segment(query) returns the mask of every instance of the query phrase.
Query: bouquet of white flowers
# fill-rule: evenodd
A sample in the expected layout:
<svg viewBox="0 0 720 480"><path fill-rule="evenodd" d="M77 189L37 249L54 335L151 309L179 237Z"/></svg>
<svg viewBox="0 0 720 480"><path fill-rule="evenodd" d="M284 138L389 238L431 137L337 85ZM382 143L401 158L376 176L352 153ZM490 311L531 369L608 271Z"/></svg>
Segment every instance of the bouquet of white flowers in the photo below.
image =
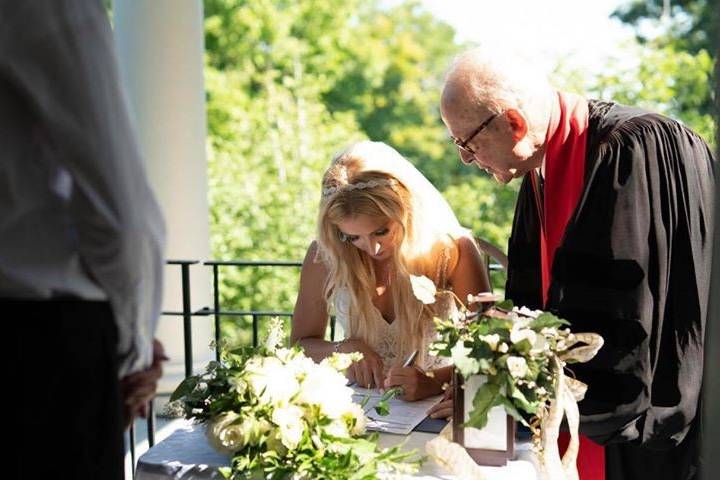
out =
<svg viewBox="0 0 720 480"><path fill-rule="evenodd" d="M342 372L353 362L361 358L361 354L336 354L317 364L298 349L279 348L279 342L283 338L281 321L275 319L265 345L255 349L248 347L223 352L221 362L211 362L203 375L187 377L172 395L171 401L181 400L187 417L207 424L207 435L214 448L232 455L231 467L220 469L224 476L231 479L259 478L272 479L375 479L379 471L409 473L417 470L420 461L411 458L415 453L401 453L398 447L380 450L377 445L377 434L365 436L366 418L362 407L352 401L352 389L348 388Z"/></svg>
<svg viewBox="0 0 720 480"><path fill-rule="evenodd" d="M432 354L451 358L456 369L465 381L474 375L485 376L485 381L475 394L469 419L463 426L481 429L487 424L489 411L494 407L501 406L517 420L531 429L543 479L577 479L575 463L578 445L577 433L579 416L576 402L583 398L587 385L564 375L565 364L589 361L603 345L602 337L594 333L572 333L568 327L569 323L548 312L515 307L510 300L495 304L486 310L471 312L455 297L460 309L449 318L435 318L438 339L429 347ZM440 457L455 458L452 470L476 471L458 449L444 438L439 438L428 445L428 453L446 466L450 465ZM563 459L559 458L556 445L559 427L564 416L567 416L571 435L570 445ZM436 293L433 283L413 278L415 295L424 303L431 303ZM487 293L468 297L468 304L488 304L497 300L497 296Z"/></svg>

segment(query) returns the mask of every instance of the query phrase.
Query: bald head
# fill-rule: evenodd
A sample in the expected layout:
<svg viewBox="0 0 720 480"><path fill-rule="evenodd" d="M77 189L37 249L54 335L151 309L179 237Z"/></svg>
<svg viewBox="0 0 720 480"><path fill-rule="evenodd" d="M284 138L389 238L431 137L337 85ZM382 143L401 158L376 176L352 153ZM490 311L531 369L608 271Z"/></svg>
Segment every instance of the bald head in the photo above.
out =
<svg viewBox="0 0 720 480"><path fill-rule="evenodd" d="M536 130L543 131L547 124L547 106L554 93L544 74L533 68L532 63L526 59L511 55L496 49L486 49L478 48L466 52L457 57L448 71L441 98L441 110L443 117L448 120L464 120L468 117L475 117L488 113L496 113L512 109L518 110L527 118L531 132Z"/></svg>

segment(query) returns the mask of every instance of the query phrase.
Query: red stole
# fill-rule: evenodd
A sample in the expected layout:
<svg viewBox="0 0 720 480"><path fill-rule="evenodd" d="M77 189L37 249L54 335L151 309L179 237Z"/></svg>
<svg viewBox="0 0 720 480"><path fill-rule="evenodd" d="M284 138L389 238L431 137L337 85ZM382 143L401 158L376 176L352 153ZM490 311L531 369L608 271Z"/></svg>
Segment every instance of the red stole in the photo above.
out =
<svg viewBox="0 0 720 480"><path fill-rule="evenodd" d="M547 303L548 291L551 281L551 270L555 253L561 242L567 225L580 199L584 186L584 178L587 132L589 114L587 100L573 94L558 93L558 103L552 111L546 138L546 152L544 166L544 199L540 211L541 219L541 261L543 305ZM604 448L581 435L577 463L580 480L605 480L604 455ZM564 452L569 442L569 434L561 431L559 441L560 452ZM535 191L538 192L537 184L534 182Z"/></svg>

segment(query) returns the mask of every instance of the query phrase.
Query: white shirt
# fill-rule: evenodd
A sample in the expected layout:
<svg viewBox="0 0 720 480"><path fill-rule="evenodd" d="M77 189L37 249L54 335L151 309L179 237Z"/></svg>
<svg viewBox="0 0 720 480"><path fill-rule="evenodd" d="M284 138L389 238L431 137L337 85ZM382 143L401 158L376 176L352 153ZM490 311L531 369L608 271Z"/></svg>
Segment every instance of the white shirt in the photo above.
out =
<svg viewBox="0 0 720 480"><path fill-rule="evenodd" d="M151 364L153 336L160 311L164 242L164 220L149 185L120 85L111 32L106 14L99 1L75 0L0 0L0 298L50 299L69 296L91 300L109 299L119 333L120 376L140 370Z"/></svg>

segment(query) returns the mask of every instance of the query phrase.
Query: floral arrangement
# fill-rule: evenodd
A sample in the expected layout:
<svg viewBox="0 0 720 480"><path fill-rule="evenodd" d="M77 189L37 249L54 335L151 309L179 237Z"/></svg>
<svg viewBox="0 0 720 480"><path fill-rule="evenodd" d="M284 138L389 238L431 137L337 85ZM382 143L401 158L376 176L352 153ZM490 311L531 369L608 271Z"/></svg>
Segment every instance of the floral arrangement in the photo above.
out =
<svg viewBox="0 0 720 480"><path fill-rule="evenodd" d="M568 322L548 312L515 307L511 301L495 303L499 297L490 293L468 295L467 305L477 304L490 307L472 313L455 297L459 310L449 318L435 318L437 339L430 347L430 353L451 358L456 369L465 380L474 375L485 376L485 383L476 391L465 427L483 428L487 424L489 411L496 406L501 406L518 421L531 428L536 453L538 454L542 477L555 480L578 478L574 460L577 454L579 414L576 401L581 401L588 386L563 374L566 364L589 361L603 345L602 337L594 333L572 333ZM444 439L430 442L428 450L434 458L453 456L458 460L454 464L467 466L467 471L474 471L459 455L459 451ZM431 303L438 294L432 282L421 277L412 280L416 297L424 303ZM570 445L563 459L559 458L556 445L559 428L564 416L568 419L571 435Z"/></svg>
<svg viewBox="0 0 720 480"><path fill-rule="evenodd" d="M335 354L318 364L304 355L300 349L279 347L283 337L281 320L274 320L266 343L258 348L244 347L222 353L221 362L210 362L204 374L187 378L174 392L170 401L179 400L183 405L186 417L206 424L209 441L218 450L232 455L231 466L220 471L228 479L262 478L269 479L378 479L378 472L412 473L418 469L419 461L411 458L415 453L401 453L398 447L380 450L377 445L377 434L365 435L366 418L362 406L352 401L352 393L342 372L360 358L361 354Z"/></svg>
<svg viewBox="0 0 720 480"><path fill-rule="evenodd" d="M510 301L505 301L480 314L473 314L466 311L454 319L435 319L439 339L430 348L435 354L452 358L453 363L463 378L467 379L473 375L483 375L488 380L478 389L473 402L474 407L466 426L480 428L486 426L489 410L495 406L503 406L509 414L538 434L537 414L542 407L548 404L555 395L555 376L551 361L553 356L562 356L576 341L574 334L567 328L568 322L550 313L514 307ZM535 421L528 423L523 413L533 417ZM477 299L471 296L468 303L474 303Z"/></svg>

